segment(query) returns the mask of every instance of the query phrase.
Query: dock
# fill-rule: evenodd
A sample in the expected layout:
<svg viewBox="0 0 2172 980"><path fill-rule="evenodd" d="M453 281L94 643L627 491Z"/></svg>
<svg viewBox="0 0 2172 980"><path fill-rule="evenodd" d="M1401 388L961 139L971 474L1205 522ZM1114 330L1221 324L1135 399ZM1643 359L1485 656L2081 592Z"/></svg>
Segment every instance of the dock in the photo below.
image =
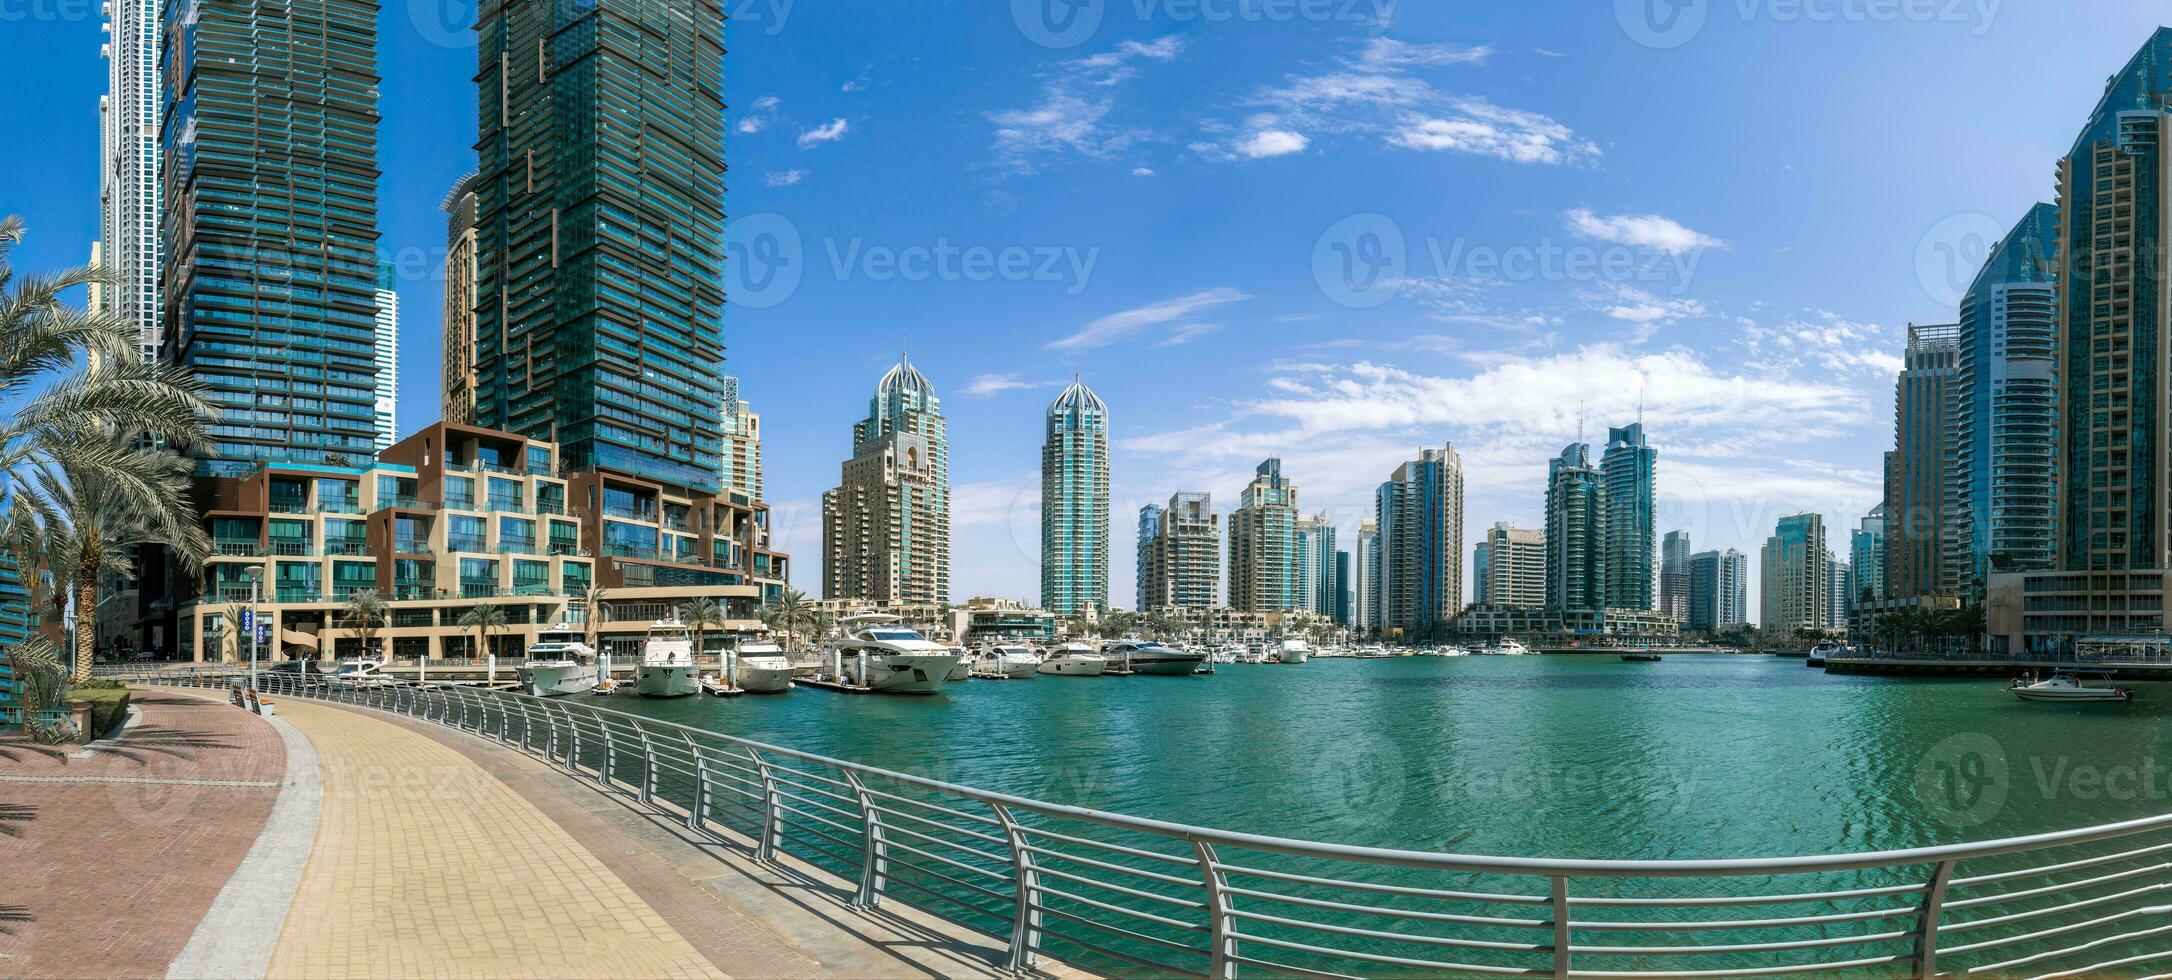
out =
<svg viewBox="0 0 2172 980"><path fill-rule="evenodd" d="M2106 672L2121 680L2172 681L2172 661L2091 661L1982 657L1827 657L1823 667L1828 673L1879 676L1951 677L2012 677L2028 671L2048 672L2058 669L2074 669Z"/></svg>
<svg viewBox="0 0 2172 980"><path fill-rule="evenodd" d="M814 677L794 677L794 684L847 694L869 694L876 693L875 689L833 680Z"/></svg>

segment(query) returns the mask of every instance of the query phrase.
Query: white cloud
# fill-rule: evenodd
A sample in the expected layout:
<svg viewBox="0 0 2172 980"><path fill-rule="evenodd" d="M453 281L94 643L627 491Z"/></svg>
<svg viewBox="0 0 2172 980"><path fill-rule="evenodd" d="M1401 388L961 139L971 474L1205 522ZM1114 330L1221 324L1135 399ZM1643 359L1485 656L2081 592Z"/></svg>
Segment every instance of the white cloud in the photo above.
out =
<svg viewBox="0 0 2172 980"><path fill-rule="evenodd" d="M1725 241L1690 229L1673 220L1657 214L1621 214L1601 217L1588 208L1578 208L1563 213L1564 224L1575 234L1607 242L1675 254L1701 249L1725 249L1729 244Z"/></svg>
<svg viewBox="0 0 2172 980"><path fill-rule="evenodd" d="M1072 335L1047 343L1046 348L1053 350L1084 350L1107 346L1155 326L1186 321L1199 311L1251 299L1249 295L1230 287L1215 287L1192 294L1100 317Z"/></svg>
<svg viewBox="0 0 2172 980"><path fill-rule="evenodd" d="M1654 327L1686 318L1706 315L1708 309L1700 301L1684 298L1664 298L1625 283L1605 282L1600 293L1595 296L1595 309L1613 319ZM1649 336L1648 330L1639 341Z"/></svg>
<svg viewBox="0 0 2172 980"><path fill-rule="evenodd" d="M1172 329L1167 337L1153 346L1163 348L1182 345L1203 336L1223 330L1223 325L1216 323L1188 323L1178 325Z"/></svg>
<svg viewBox="0 0 2172 980"><path fill-rule="evenodd" d="M1490 46L1481 45L1470 47L1440 44L1410 43L1382 36L1371 39L1353 60L1360 66L1372 68L1389 68L1410 66L1481 65L1495 52Z"/></svg>
<svg viewBox="0 0 2172 980"><path fill-rule="evenodd" d="M1140 62L1166 62L1175 59L1185 45L1181 37L1172 35L1149 42L1126 41L1108 52L1059 63L1045 73L1039 100L1029 107L986 112L985 117L997 127L993 135L994 165L1011 173L1034 173L1067 154L1100 161L1113 158L1129 147L1153 137L1148 130L1108 123L1121 87L1138 75Z"/></svg>
<svg viewBox="0 0 2172 980"><path fill-rule="evenodd" d="M774 95L757 98L750 106L751 114L741 119L737 126L738 132L749 135L760 133L775 121L780 99Z"/></svg>
<svg viewBox="0 0 2172 980"><path fill-rule="evenodd" d="M780 98L773 95L757 98L750 107L757 112L774 111L780 104Z"/></svg>
<svg viewBox="0 0 2172 980"><path fill-rule="evenodd" d="M758 133L767 127L769 120L763 117L751 116L742 119L739 123L737 128L740 133L750 135Z"/></svg>
<svg viewBox="0 0 2172 980"><path fill-rule="evenodd" d="M1152 177L1157 176L1157 172L1151 168L1142 166L1133 169L1132 175L1136 177Z"/></svg>
<svg viewBox="0 0 2172 980"><path fill-rule="evenodd" d="M966 397L987 397L1007 391L1039 387L1040 383L1023 380L1020 375L1013 373L1000 374L984 373L973 378L961 391Z"/></svg>
<svg viewBox="0 0 2172 980"><path fill-rule="evenodd" d="M1598 156L1597 146L1576 136L1570 128L1542 114L1497 106L1482 98L1449 99L1438 113L1406 115L1387 138L1388 144L1411 150L1461 152L1493 157L1517 163L1559 164Z"/></svg>
<svg viewBox="0 0 2172 980"><path fill-rule="evenodd" d="M1533 48L1534 52L1542 56L1550 58L1563 58L1568 56L1564 53L1544 48Z"/></svg>
<svg viewBox="0 0 2172 980"><path fill-rule="evenodd" d="M1236 151L1249 158L1258 159L1303 152L1311 142L1304 135L1290 131L1269 129L1257 132L1239 144Z"/></svg>
<svg viewBox="0 0 2172 980"><path fill-rule="evenodd" d="M804 149L828 142L833 142L844 138L849 128L848 120L840 117L825 125L802 132L798 138L798 145Z"/></svg>
<svg viewBox="0 0 2172 980"><path fill-rule="evenodd" d="M765 176L766 185L773 188L789 187L801 183L809 172L801 168L781 171L770 171Z"/></svg>

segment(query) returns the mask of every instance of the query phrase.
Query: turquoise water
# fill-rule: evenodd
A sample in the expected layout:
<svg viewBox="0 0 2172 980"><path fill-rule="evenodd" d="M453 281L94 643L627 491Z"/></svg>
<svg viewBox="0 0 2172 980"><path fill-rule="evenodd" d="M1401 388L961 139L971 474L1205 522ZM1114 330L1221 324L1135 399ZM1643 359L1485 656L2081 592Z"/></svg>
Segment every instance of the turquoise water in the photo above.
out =
<svg viewBox="0 0 2172 980"><path fill-rule="evenodd" d="M619 697L590 703L927 776L1047 800L1240 831L1353 844L1490 854L1598 858L1718 858L1906 847L2030 833L2172 812L2168 725L2172 685L2140 684L2134 705L2049 706L2020 703L1997 680L1905 680L1827 675L1796 660L1711 654L1629 664L1610 657L1553 656L1331 660L1299 665L1227 665L1211 678L1062 678L954 683L936 697L847 696L804 687L782 696L663 701Z"/></svg>

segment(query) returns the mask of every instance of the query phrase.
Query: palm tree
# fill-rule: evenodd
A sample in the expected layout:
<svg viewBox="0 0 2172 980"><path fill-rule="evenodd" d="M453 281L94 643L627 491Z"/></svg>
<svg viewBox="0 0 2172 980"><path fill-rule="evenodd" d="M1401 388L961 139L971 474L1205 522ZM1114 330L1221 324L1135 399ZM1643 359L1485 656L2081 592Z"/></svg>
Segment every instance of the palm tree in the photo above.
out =
<svg viewBox="0 0 2172 980"><path fill-rule="evenodd" d="M610 619L609 609L605 602L608 590L592 584L582 593L584 636L585 642L592 652L598 650L599 634L600 625Z"/></svg>
<svg viewBox="0 0 2172 980"><path fill-rule="evenodd" d="M356 591L348 599L344 611L353 625L363 650L362 657L366 659L376 659L378 633L384 625L389 613L389 607L383 595L373 588Z"/></svg>
<svg viewBox="0 0 2172 980"><path fill-rule="evenodd" d="M697 656L706 650L706 632L711 628L722 628L725 620L724 610L713 597L699 596L685 601L679 606L678 613L682 622L693 631Z"/></svg>
<svg viewBox="0 0 2172 980"><path fill-rule="evenodd" d="M835 625L836 617L832 614L810 606L805 615L804 620L807 626L809 636L811 640L818 640L827 633Z"/></svg>
<svg viewBox="0 0 2172 980"><path fill-rule="evenodd" d="M459 626L475 628L476 640L474 659L484 659L490 633L507 625L507 618L504 606L497 604L481 603L467 609L459 619Z"/></svg>
<svg viewBox="0 0 2172 980"><path fill-rule="evenodd" d="M807 622L811 609L804 594L797 590L785 589L774 602L764 609L763 621L773 629L782 629L785 634L787 649L792 649L799 625Z"/></svg>

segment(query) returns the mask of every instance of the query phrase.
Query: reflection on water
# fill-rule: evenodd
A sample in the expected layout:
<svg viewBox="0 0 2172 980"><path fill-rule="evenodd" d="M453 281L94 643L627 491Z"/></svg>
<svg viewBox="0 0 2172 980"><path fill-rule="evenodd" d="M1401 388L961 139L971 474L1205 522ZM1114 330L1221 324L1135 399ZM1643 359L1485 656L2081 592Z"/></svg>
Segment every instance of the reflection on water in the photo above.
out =
<svg viewBox="0 0 2172 980"><path fill-rule="evenodd" d="M1675 656L1659 663L1626 663L1611 657L1531 656L1320 661L1304 665L1231 665L1209 678L1059 678L954 684L933 698L843 696L804 687L785 696L653 701L620 697L599 704L862 762L1042 799L1249 832L1360 844L1483 853L1603 858L1708 858L1916 846L2030 833L2172 811L2172 775L2163 768L2172 685L2141 685L2135 705L2027 705L2009 696L1999 680L1895 680L1827 675L1795 661L1755 656Z"/></svg>

